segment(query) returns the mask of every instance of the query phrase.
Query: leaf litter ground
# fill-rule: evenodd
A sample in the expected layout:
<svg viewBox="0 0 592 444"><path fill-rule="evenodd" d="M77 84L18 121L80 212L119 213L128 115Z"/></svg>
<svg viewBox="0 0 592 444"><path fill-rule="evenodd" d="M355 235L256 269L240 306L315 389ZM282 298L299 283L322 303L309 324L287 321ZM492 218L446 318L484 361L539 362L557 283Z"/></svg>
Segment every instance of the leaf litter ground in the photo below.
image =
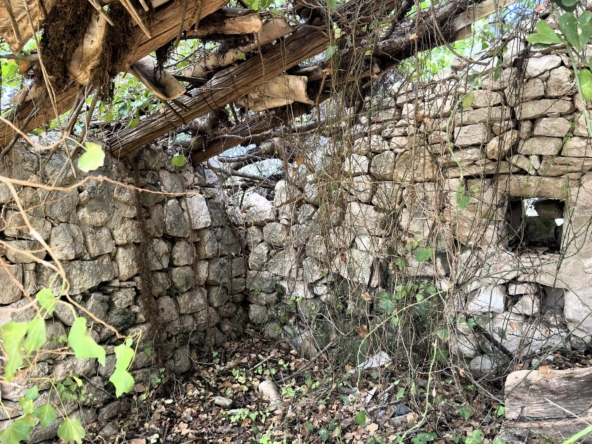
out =
<svg viewBox="0 0 592 444"><path fill-rule="evenodd" d="M193 370L182 376L169 375L150 387L137 385L128 410L109 421L97 421L89 425L88 442L144 444L157 443L330 443L379 443L396 442L397 437L404 436L404 442L442 444L452 442L491 443L501 427L504 406L494 398L503 399L500 380L480 381L458 367L449 365L434 371L428 382L428 371L417 370L413 378L408 377L409 372L392 362L388 365L359 372L347 365L332 362L330 356L320 355L312 362L299 357L286 343L264 338L255 330L241 339L227 343L217 351L195 360ZM548 362L554 368L571 368L591 365L590 356L565 352L555 354ZM282 394L282 407L274 410L258 391L259 383L266 379L276 381ZM530 368L525 364L518 364L519 368Z"/></svg>

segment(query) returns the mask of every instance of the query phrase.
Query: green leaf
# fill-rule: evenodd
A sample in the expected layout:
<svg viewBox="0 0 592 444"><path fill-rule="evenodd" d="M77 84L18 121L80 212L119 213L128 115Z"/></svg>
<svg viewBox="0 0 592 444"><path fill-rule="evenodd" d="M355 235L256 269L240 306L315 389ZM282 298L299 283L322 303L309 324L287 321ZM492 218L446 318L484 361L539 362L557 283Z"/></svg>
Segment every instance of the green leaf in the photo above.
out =
<svg viewBox="0 0 592 444"><path fill-rule="evenodd" d="M544 21L538 21L536 27L538 32L530 35L526 38L529 43L536 44L536 43L548 45L557 44L562 42L560 36L555 32L551 26Z"/></svg>
<svg viewBox="0 0 592 444"><path fill-rule="evenodd" d="M39 395L38 388L37 386L34 386L26 390L25 394L24 399L30 400L34 400L37 399Z"/></svg>
<svg viewBox="0 0 592 444"><path fill-rule="evenodd" d="M336 9L337 5L336 4L336 0L327 0L327 5L329 8Z"/></svg>
<svg viewBox="0 0 592 444"><path fill-rule="evenodd" d="M41 318L36 318L27 323L27 336L24 343L24 346L27 356L30 356L32 352L36 351L44 345L46 341L46 337L45 320Z"/></svg>
<svg viewBox="0 0 592 444"><path fill-rule="evenodd" d="M105 364L106 354L104 348L98 345L92 338L89 332L86 328L86 318L78 317L74 322L70 330L68 337L68 342L74 351L76 358L80 359L91 358L97 358L99 363L104 366Z"/></svg>
<svg viewBox="0 0 592 444"><path fill-rule="evenodd" d="M171 164L180 168L184 167L186 162L186 159L184 155L178 153L176 154L175 154L171 160Z"/></svg>
<svg viewBox="0 0 592 444"><path fill-rule="evenodd" d="M17 369L20 368L23 362L21 351L21 347L22 341L27 331L27 324L25 323L9 322L3 326L1 330L3 343L5 351L8 357L8 361L5 367L5 377L7 382L10 382Z"/></svg>
<svg viewBox="0 0 592 444"><path fill-rule="evenodd" d="M458 408L458 411L460 415L464 420L468 420L470 417L472 413L472 409L468 406L462 406Z"/></svg>
<svg viewBox="0 0 592 444"><path fill-rule="evenodd" d="M335 53L336 53L338 49L337 45L327 45L327 48L325 52L325 61L327 61L332 58Z"/></svg>
<svg viewBox="0 0 592 444"><path fill-rule="evenodd" d="M58 437L66 442L75 441L79 444L82 444L82 440L86 433L81 423L80 419L74 419L66 418L60 425L58 429Z"/></svg>
<svg viewBox="0 0 592 444"><path fill-rule="evenodd" d="M125 393L129 393L133 389L135 382L133 377L127 370L123 369L116 369L110 377L109 380L115 386L116 390L116 396L119 397Z"/></svg>
<svg viewBox="0 0 592 444"><path fill-rule="evenodd" d="M396 307L395 302L391 299L387 297L383 297L380 301L380 307L384 310L386 314L390 314L393 313Z"/></svg>
<svg viewBox="0 0 592 444"><path fill-rule="evenodd" d="M558 21L558 25L561 31L571 45L577 49L581 49L579 38L578 29L578 21L574 15L570 12L566 12L559 17Z"/></svg>
<svg viewBox="0 0 592 444"><path fill-rule="evenodd" d="M483 432L480 430L474 430L471 435L466 438L465 443L466 444L481 444L483 441Z"/></svg>
<svg viewBox="0 0 592 444"><path fill-rule="evenodd" d="M46 314L51 315L54 311L56 307L56 299L52 291L48 288L45 288L37 293L36 298L41 307L42 310L45 310Z"/></svg>
<svg viewBox="0 0 592 444"><path fill-rule="evenodd" d="M49 404L44 404L39 406L33 411L33 415L39 419L42 428L45 428L52 424L57 418L57 413L54 407Z"/></svg>
<svg viewBox="0 0 592 444"><path fill-rule="evenodd" d="M465 210L468 206L470 202L470 197L466 192L464 185L460 185L456 193L456 202L458 206L461 210Z"/></svg>
<svg viewBox="0 0 592 444"><path fill-rule="evenodd" d="M325 442L329 439L330 435L328 430L324 428L323 428L318 431L319 436L320 436L322 441Z"/></svg>
<svg viewBox="0 0 592 444"><path fill-rule="evenodd" d="M100 167L104 165L105 154L101 146L101 145L91 142L86 142L85 145L86 152L80 156L78 162L78 166L81 170L85 172L89 172L95 170Z"/></svg>
<svg viewBox="0 0 592 444"><path fill-rule="evenodd" d="M586 46L592 36L592 12L588 11L584 11L578 18L578 25L579 41L582 48Z"/></svg>
<svg viewBox="0 0 592 444"><path fill-rule="evenodd" d="M499 406L498 406L495 412L496 416L503 416L505 413L505 406L501 405Z"/></svg>
<svg viewBox="0 0 592 444"><path fill-rule="evenodd" d="M592 98L592 72L587 69L582 69L578 74L578 78L584 99L589 102Z"/></svg>
<svg viewBox="0 0 592 444"><path fill-rule="evenodd" d="M23 410L23 414L26 415L30 414L33 412L34 408L33 400L28 400L24 398L26 397L21 397L19 400L19 404L22 408Z"/></svg>
<svg viewBox="0 0 592 444"><path fill-rule="evenodd" d="M117 359L116 364L116 369L127 370L131 363L133 359L135 354L133 349L126 344L122 344L114 348L114 350Z"/></svg>
<svg viewBox="0 0 592 444"><path fill-rule="evenodd" d="M578 0L553 0L552 2L558 6L565 11L572 12L576 9L578 2Z"/></svg>
<svg viewBox="0 0 592 444"><path fill-rule="evenodd" d="M363 410L361 410L354 418L356 423L360 425L364 425L366 422L366 412Z"/></svg>
<svg viewBox="0 0 592 444"><path fill-rule="evenodd" d="M470 108L473 103L475 99L475 97L473 93L472 93L465 95L462 100L462 104L464 108Z"/></svg>
<svg viewBox="0 0 592 444"><path fill-rule="evenodd" d="M482 84L482 78L480 74L478 73L474 73L468 76L468 82L472 87L476 88L480 88Z"/></svg>
<svg viewBox="0 0 592 444"><path fill-rule="evenodd" d="M152 346L146 346L148 347L144 347L143 351L144 353L147 357L151 357L152 353Z"/></svg>
<svg viewBox="0 0 592 444"><path fill-rule="evenodd" d="M29 441L31 430L34 427L22 418L14 422L0 433L0 442L3 444L18 444L22 441Z"/></svg>
<svg viewBox="0 0 592 444"><path fill-rule="evenodd" d="M424 262L432 258L433 253L433 249L429 247L420 247L422 248L418 248L415 254L415 258L419 263Z"/></svg>

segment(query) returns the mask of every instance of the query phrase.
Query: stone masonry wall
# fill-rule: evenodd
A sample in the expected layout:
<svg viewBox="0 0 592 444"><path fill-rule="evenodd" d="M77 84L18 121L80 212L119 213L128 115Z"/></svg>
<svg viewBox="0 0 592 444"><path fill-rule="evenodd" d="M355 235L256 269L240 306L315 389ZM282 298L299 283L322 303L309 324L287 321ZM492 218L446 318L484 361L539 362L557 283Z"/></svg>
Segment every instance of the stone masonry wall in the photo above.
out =
<svg viewBox="0 0 592 444"><path fill-rule="evenodd" d="M112 179L127 186L99 179L86 181L65 191L49 191L31 186L17 186L18 197L31 223L63 265L70 284L69 295L93 315L126 334L141 329L143 337L131 370L136 382L147 385L159 375L156 357L173 372L180 373L190 370L197 355L236 336L243 320L241 305L245 283L245 263L242 257L243 238L227 215L225 197L218 189L219 180L209 169L176 168L162 151L146 149L131 163L138 171L121 161L108 157L105 165L93 174ZM23 291L30 295L51 284L55 273L38 260L52 260L27 228L8 187L0 183L1 232L0 303L0 327L10 321L29 321L36 313L31 309L17 310L28 303ZM125 401L114 400L114 391L107 379L115 369L114 332L88 318L94 339L107 347L107 367L99 366L95 359L78 359L44 353L35 366L36 376L54 375L59 381L74 373L84 381L87 395L80 400L81 411L76 403L66 403L68 413L85 414L88 422L97 416L107 419L124 409ZM18 143L0 172L5 177L66 188L91 176L76 169L76 178L63 151L41 151L24 143ZM48 321L48 351L64 346L63 339L73 321L72 311L60 304ZM24 392L16 379L14 384L1 384L0 429L8 425L7 411L14 419L21 410L17 402ZM32 443L55 436L57 423L46 429L35 428ZM142 268L149 281L149 293L143 293ZM137 201L133 186L152 192L141 192ZM58 280L53 287L55 295L59 293L61 284ZM147 305L152 305L153 316Z"/></svg>
<svg viewBox="0 0 592 444"><path fill-rule="evenodd" d="M583 348L592 335L592 243L588 241L592 199L592 151L583 113L586 105L578 98L571 63L561 51L532 52L519 68L511 54L524 48L517 40L509 43L511 50L504 58L503 69L494 75L495 60L483 60L487 66L457 62L429 83L397 82L387 94L369 98L364 116L331 141L321 140L286 170L286 180L278 183L273 194L260 190L241 201L249 251L247 278L250 321L264 326L268 335L286 337L304 354L313 354L329 340L321 343L307 329L326 304L335 305L342 280L349 282L350 308L361 298L377 307L381 291L390 290L395 275L435 283L447 301L447 309L456 320L450 342L451 351L470 362L471 369L487 372L512 355L517 358L557 347ZM503 346L494 346L468 324L473 321ZM483 81L479 89L469 86L468 77L480 71ZM417 255L420 248L428 249L429 260L418 262Z"/></svg>

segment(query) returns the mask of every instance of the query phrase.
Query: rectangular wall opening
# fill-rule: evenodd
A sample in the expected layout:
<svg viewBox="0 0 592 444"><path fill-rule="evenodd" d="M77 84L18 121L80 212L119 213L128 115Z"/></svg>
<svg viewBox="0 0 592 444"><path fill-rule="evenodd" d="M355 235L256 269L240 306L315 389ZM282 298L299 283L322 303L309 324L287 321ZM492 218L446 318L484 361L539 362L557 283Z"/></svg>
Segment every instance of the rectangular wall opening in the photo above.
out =
<svg viewBox="0 0 592 444"><path fill-rule="evenodd" d="M560 251L564 219L563 220L564 202L557 199L535 198L528 199L522 198L510 200L506 217L509 233L508 244L510 251L521 251L529 249L535 249L542 253L556 253Z"/></svg>

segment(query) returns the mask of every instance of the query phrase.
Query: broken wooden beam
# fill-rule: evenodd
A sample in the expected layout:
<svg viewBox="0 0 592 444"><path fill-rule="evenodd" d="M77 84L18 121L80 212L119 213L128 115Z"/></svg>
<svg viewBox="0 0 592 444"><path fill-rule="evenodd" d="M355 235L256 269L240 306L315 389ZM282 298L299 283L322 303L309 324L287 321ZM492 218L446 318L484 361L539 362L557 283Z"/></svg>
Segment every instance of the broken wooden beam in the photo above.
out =
<svg viewBox="0 0 592 444"><path fill-rule="evenodd" d="M200 17L205 17L226 4L229 0L209 0L205 2L199 2L196 9L196 2L172 2L156 12L148 26L153 36L151 39L146 38L142 30L137 27L130 38L138 44L121 65L116 67L118 72L127 71L130 65L141 59L175 38L181 26L186 29L193 25L199 12ZM20 127L26 120L32 110L36 107L35 116L23 127L23 132L27 133L56 117L52 107L47 103L41 103L40 95L31 97L23 105L14 122L15 127ZM57 111L60 115L68 111L77 92L77 86L72 86L64 90L56 91L56 103ZM15 130L8 124L0 123L0 146L6 146L12 139ZM182 12L185 7L187 8L185 19L181 25L180 20ZM46 6L54 2L43 2Z"/></svg>
<svg viewBox="0 0 592 444"><path fill-rule="evenodd" d="M299 63L323 52L330 40L323 28L311 27L301 27L279 44L272 47L266 53L251 58L239 66L219 72L192 97L179 99L184 108L172 113L170 110L147 117L133 129L124 129L109 139L111 150L117 157L126 157L145 144L188 122L213 110L221 108L243 96L258 86L270 80ZM372 1L366 0L352 0L339 8L338 12L346 17L355 12L361 16L389 12L397 5L395 0Z"/></svg>
<svg viewBox="0 0 592 444"><path fill-rule="evenodd" d="M234 8L224 8L210 15L197 26L195 30L190 30L187 37L192 37L203 38L212 35L220 34L227 35L232 35L253 34L261 32L262 26L262 21L260 15L256 11L245 9L241 10Z"/></svg>

